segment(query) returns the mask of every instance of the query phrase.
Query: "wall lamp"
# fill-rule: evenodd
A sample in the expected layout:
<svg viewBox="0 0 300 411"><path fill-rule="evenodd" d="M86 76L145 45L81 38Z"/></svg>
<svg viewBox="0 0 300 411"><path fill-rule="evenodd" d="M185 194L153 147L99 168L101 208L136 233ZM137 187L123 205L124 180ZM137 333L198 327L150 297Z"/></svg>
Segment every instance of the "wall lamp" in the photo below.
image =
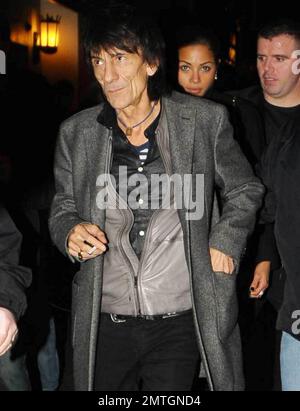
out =
<svg viewBox="0 0 300 411"><path fill-rule="evenodd" d="M33 62L38 64L39 60L39 52L42 51L48 54L53 54L57 51L59 39L59 32L58 27L60 23L61 16L52 17L47 14L46 18L41 17L40 24L40 32L33 32Z"/></svg>

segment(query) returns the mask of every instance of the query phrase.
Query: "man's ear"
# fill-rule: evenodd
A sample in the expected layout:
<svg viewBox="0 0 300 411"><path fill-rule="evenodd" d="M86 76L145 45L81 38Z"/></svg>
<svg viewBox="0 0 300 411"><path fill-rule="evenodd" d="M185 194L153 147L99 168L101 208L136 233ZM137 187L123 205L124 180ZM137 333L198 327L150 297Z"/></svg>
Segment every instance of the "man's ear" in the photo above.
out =
<svg viewBox="0 0 300 411"><path fill-rule="evenodd" d="M147 63L147 70L146 68L148 76L152 76L157 72L158 68L159 67L155 64L156 65L148 65Z"/></svg>

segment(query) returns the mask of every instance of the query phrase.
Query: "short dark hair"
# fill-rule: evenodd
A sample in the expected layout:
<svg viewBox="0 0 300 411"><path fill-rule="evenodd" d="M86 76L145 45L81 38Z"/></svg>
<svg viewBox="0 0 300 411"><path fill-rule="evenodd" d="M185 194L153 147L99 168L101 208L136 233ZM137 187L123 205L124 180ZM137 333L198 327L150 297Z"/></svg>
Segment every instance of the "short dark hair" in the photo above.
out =
<svg viewBox="0 0 300 411"><path fill-rule="evenodd" d="M214 56L216 62L218 62L220 55L220 45L219 40L215 33L208 28L202 28L198 26L194 25L192 26L185 26L180 29L176 35L176 39L177 49L190 45L194 45L198 44L205 45L211 50Z"/></svg>
<svg viewBox="0 0 300 411"><path fill-rule="evenodd" d="M84 40L83 44L88 61L90 61L91 53L97 53L101 49L108 50L115 47L128 52L141 54L142 58L150 65L157 65L158 69L154 75L148 78L148 94L151 101L156 100L163 95L166 89L165 78L165 44L161 34L155 22L150 16L146 16L141 10L131 5L122 2L114 1L107 4L96 10L91 10L85 21Z"/></svg>
<svg viewBox="0 0 300 411"><path fill-rule="evenodd" d="M283 35L288 35L293 36L299 45L300 47L300 23L290 19L278 19L268 23L261 28L258 33L258 39L260 38L271 39L276 36Z"/></svg>

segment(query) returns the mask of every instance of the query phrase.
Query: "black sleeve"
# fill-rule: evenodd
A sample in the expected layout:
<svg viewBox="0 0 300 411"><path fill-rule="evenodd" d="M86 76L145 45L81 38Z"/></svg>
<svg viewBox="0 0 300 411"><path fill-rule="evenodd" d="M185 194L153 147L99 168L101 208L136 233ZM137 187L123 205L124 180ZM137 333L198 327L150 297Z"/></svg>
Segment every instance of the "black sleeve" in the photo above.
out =
<svg viewBox="0 0 300 411"><path fill-rule="evenodd" d="M264 199L264 203L259 215L259 238L256 259L256 263L264 261L271 261L271 269L273 270L278 268L281 266L281 262L276 243L274 232L274 226L276 214L276 198L273 186L273 169L272 165L276 158L276 145L271 143L264 153L256 168L257 174L261 179L267 190Z"/></svg>
<svg viewBox="0 0 300 411"><path fill-rule="evenodd" d="M256 257L256 264L257 264L263 261L271 261L271 270L277 269L281 266L281 262L276 243L274 232L274 223L268 224L259 224L259 236L257 252Z"/></svg>
<svg viewBox="0 0 300 411"><path fill-rule="evenodd" d="M22 239L22 237L6 210L0 204L0 307L10 309L18 320L24 313L27 305L26 300L25 288L29 286L31 282L31 273L30 269L23 267L19 265L19 256Z"/></svg>
<svg viewBox="0 0 300 411"><path fill-rule="evenodd" d="M236 113L237 118L236 121L238 126L239 134L239 142L244 153L251 165L254 166L256 165L262 156L265 145L265 137L264 124L261 116L256 107L252 103L247 101L240 98L236 98Z"/></svg>

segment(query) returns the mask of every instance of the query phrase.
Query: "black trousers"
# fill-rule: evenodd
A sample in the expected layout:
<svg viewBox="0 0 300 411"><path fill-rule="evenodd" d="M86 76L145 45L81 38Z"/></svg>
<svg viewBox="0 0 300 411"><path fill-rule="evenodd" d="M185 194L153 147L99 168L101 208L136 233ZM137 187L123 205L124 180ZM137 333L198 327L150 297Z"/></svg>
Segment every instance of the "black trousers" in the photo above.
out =
<svg viewBox="0 0 300 411"><path fill-rule="evenodd" d="M99 341L97 352L97 357L94 390L101 391L190 391L199 365L199 352L196 339L192 313L188 312L179 316L156 320L135 319L131 318L121 323L114 323L109 314L101 314Z"/></svg>

